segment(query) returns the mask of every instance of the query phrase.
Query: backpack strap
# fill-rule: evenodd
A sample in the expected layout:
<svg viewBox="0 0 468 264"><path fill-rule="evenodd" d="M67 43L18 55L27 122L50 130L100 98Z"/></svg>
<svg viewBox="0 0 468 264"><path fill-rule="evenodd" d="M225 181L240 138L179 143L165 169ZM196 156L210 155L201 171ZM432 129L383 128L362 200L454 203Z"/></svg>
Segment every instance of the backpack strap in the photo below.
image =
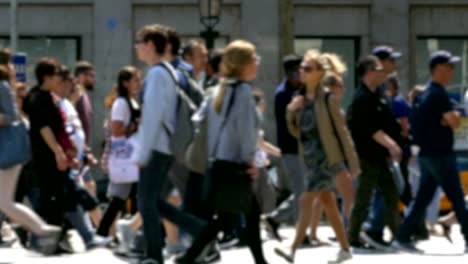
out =
<svg viewBox="0 0 468 264"><path fill-rule="evenodd" d="M236 90L238 83L236 83L230 87L232 87L232 92L230 97L229 100L225 115L223 119L220 127L219 132L216 139L214 149L213 147L213 152L210 156L210 159L211 161L215 159L215 157L219 143L221 135L222 132L224 128L228 118L231 112L231 109L234 104L235 100L235 96Z"/></svg>
<svg viewBox="0 0 468 264"><path fill-rule="evenodd" d="M196 105L193 101L181 87L180 85L180 81L177 75L177 73L172 65L166 61L163 61L160 65L167 70L167 71L175 83L176 85L177 92L180 98L186 102L193 112L197 110L197 106Z"/></svg>

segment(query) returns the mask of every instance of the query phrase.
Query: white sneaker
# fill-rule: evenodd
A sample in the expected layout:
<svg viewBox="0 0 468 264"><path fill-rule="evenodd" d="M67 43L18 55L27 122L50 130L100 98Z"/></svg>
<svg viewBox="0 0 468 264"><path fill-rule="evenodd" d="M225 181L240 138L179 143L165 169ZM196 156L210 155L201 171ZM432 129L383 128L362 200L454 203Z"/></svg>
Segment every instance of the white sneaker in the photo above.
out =
<svg viewBox="0 0 468 264"><path fill-rule="evenodd" d="M176 243L178 244L172 245L166 241L166 244L164 258L167 260L174 256L178 255L186 251L188 249L180 242Z"/></svg>
<svg viewBox="0 0 468 264"><path fill-rule="evenodd" d="M111 244L113 239L110 237L104 237L97 235L95 235L91 241L90 241L86 244L86 248L87 250L91 250L97 248L103 248L107 247Z"/></svg>
<svg viewBox="0 0 468 264"><path fill-rule="evenodd" d="M117 221L116 228L116 236L119 242L119 248L123 251L128 252L130 247L130 242L131 244L136 234L136 232L132 230L131 225L130 227L131 222L130 220L122 219L121 219Z"/></svg>
<svg viewBox="0 0 468 264"><path fill-rule="evenodd" d="M330 261L329 260L328 264L337 264L342 263L346 261L351 259L352 257L352 255L350 251L348 249L348 251L341 249L340 250L338 253L336 260Z"/></svg>

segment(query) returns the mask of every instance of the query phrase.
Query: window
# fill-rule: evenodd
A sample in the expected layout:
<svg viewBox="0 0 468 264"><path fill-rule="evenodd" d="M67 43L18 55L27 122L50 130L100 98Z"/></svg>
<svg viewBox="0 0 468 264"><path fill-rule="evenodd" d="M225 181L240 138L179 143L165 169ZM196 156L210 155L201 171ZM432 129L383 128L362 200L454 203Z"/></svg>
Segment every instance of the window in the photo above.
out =
<svg viewBox="0 0 468 264"><path fill-rule="evenodd" d="M430 54L438 50L447 50L462 58L462 62L456 66L454 78L449 88L450 93L463 92L463 88L468 84L468 44L468 37L460 38L451 38L445 37L441 38L431 37L419 37L416 42L416 84L424 84L429 80L430 74L428 65Z"/></svg>
<svg viewBox="0 0 468 264"><path fill-rule="evenodd" d="M356 83L355 68L354 66L359 56L359 38L349 38L331 37L321 38L301 37L297 37L294 42L295 52L300 55L303 55L308 49L316 49L325 52L335 53L341 57L346 64L348 69L344 77L345 86L346 88L343 103L345 110L350 103Z"/></svg>
<svg viewBox="0 0 468 264"><path fill-rule="evenodd" d="M457 37L453 38L447 37L419 37L416 42L416 84L424 84L430 79L429 62L430 54L438 50L447 50L451 52L455 55L460 56L462 60L455 68L454 79L448 88L449 96L456 105L457 109L461 112L464 117L462 120L462 125L455 132L455 140L454 149L458 151L468 151L468 142L467 138L468 130L468 119L466 115L465 107L463 98L468 84L468 74L467 70L468 56L468 36L466 37ZM465 166L467 153L464 153L464 157L458 157L460 166Z"/></svg>
<svg viewBox="0 0 468 264"><path fill-rule="evenodd" d="M58 59L63 64L73 68L80 56L80 37L25 37L21 36L18 41L18 51L21 52L26 53L27 57L27 64L26 69L27 83L31 84L35 83L34 67L40 58L45 57L53 57ZM10 41L8 37L0 37L0 47L10 46Z"/></svg>

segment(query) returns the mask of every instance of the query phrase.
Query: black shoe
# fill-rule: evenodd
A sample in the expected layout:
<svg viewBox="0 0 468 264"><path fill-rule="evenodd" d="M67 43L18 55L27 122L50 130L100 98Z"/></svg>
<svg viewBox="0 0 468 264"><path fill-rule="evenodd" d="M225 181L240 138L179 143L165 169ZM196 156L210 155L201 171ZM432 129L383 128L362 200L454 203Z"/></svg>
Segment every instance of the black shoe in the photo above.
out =
<svg viewBox="0 0 468 264"><path fill-rule="evenodd" d="M158 264L159 262L153 259L146 259L139 261L139 264Z"/></svg>
<svg viewBox="0 0 468 264"><path fill-rule="evenodd" d="M383 240L382 235L383 234L372 232L363 231L361 232L360 233L360 238L366 243L372 247L378 250L388 251L391 249L391 245Z"/></svg>
<svg viewBox="0 0 468 264"><path fill-rule="evenodd" d="M439 221L439 224L442 226L443 230L443 235L449 242L453 244L453 242L451 236L451 226Z"/></svg>
<svg viewBox="0 0 468 264"><path fill-rule="evenodd" d="M266 230L271 237L279 241L280 242L282 242L282 239L278 231L280 225L270 217L266 217L268 218L265 218L264 222L266 226Z"/></svg>
<svg viewBox="0 0 468 264"><path fill-rule="evenodd" d="M201 259L194 260L190 260L184 255L179 256L175 258L174 263L177 264L209 264L218 262L221 260L221 256L219 252L220 251L215 251L208 254Z"/></svg>
<svg viewBox="0 0 468 264"><path fill-rule="evenodd" d="M12 225L12 227L16 234L21 244L24 248L29 248L29 243L28 245L29 238L29 234L22 226L18 225Z"/></svg>
<svg viewBox="0 0 468 264"><path fill-rule="evenodd" d="M73 248L67 236L66 236L60 241L59 242L56 254L71 254L75 253Z"/></svg>
<svg viewBox="0 0 468 264"><path fill-rule="evenodd" d="M216 245L217 244L213 242L206 247L205 248L196 260L195 263L199 263L208 264L217 262L221 260L221 255Z"/></svg>
<svg viewBox="0 0 468 264"><path fill-rule="evenodd" d="M219 247L221 250L225 250L230 249L237 246L240 242L240 239L234 235L232 234L230 235L224 235L222 239L219 241L218 242Z"/></svg>
<svg viewBox="0 0 468 264"><path fill-rule="evenodd" d="M430 237L429 232L425 224L417 228L415 232L412 237L413 241L424 241L429 239Z"/></svg>
<svg viewBox="0 0 468 264"><path fill-rule="evenodd" d="M354 252L357 253L361 252L366 251L368 252L373 250L373 249L364 243L363 243L359 241L357 242L350 242L350 245Z"/></svg>
<svg viewBox="0 0 468 264"><path fill-rule="evenodd" d="M411 253L419 254L423 254L424 252L416 247L413 243L409 242L402 242L395 240L394 242L393 240L392 246L395 250L400 251Z"/></svg>

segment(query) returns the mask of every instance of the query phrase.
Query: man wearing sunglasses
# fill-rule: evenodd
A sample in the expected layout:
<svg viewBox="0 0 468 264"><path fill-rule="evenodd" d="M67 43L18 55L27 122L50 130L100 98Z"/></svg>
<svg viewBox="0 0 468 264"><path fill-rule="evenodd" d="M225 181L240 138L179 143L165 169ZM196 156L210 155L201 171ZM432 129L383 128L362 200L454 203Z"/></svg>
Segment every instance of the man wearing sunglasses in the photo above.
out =
<svg viewBox="0 0 468 264"><path fill-rule="evenodd" d="M409 172L408 169L408 164L411 154L410 150L409 129L409 117L410 109L406 100L400 91L400 84L396 70L396 62L403 54L396 51L391 47L387 46L377 46L372 50L372 54L378 57L383 67L384 71L387 76L385 83L378 88L378 93L382 96L387 99L395 118L399 124L401 129L401 136L397 138L397 142L402 149L403 153L400 165L402 180L405 184L400 197L401 201L407 206L412 198L411 190L408 179ZM385 226L384 205L382 194L377 190L374 196L372 206L372 211L367 222L364 227L365 231L361 232L361 238L375 249L384 250L389 249L390 244L383 241L383 231ZM423 221L419 224L418 233L418 237L424 238L428 236L428 232Z"/></svg>
<svg viewBox="0 0 468 264"><path fill-rule="evenodd" d="M367 248L365 244L360 241L360 233L363 222L366 220L373 192L376 187L380 190L383 196L385 205L385 218L394 236L398 228L397 205L399 198L397 188L388 165L388 159L400 161L401 157L401 149L395 140L400 132L400 128L393 115L390 107L387 102L378 92L378 87L382 85L386 78L386 74L380 61L376 56L370 55L363 58L358 64L357 71L360 81L354 97L347 114L348 124L359 156L362 173L359 178L359 184L356 194L356 202L352 212L349 227L349 241L352 247L359 249Z"/></svg>

